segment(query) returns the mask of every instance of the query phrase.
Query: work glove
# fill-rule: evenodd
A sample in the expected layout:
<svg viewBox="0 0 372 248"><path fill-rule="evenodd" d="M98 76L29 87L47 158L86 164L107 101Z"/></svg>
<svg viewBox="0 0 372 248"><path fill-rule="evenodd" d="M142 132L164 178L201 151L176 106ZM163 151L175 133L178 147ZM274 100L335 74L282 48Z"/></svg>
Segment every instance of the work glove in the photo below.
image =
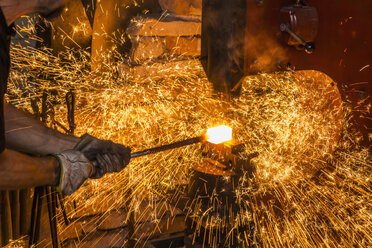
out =
<svg viewBox="0 0 372 248"><path fill-rule="evenodd" d="M117 172L121 171L129 163L130 159L130 155L131 149L120 144L118 144L108 140L101 140L87 134L84 134L80 139L74 149L81 152L93 163L94 167L94 172L91 177L95 179L100 178L106 173Z"/></svg>
<svg viewBox="0 0 372 248"><path fill-rule="evenodd" d="M60 166L60 181L57 187L64 195L70 195L78 189L83 183L86 179L90 177L94 172L94 168L92 163L85 157L83 153L73 150L67 150L57 154L53 154L54 158L55 156L59 162Z"/></svg>

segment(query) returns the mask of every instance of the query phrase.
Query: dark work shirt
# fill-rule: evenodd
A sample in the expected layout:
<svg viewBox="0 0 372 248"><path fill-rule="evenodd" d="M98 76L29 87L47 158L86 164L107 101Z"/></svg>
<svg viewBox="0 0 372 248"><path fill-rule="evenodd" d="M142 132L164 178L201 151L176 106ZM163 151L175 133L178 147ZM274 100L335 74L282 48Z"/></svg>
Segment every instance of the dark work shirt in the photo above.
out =
<svg viewBox="0 0 372 248"><path fill-rule="evenodd" d="M5 148L5 141L4 118L4 95L6 91L7 87L7 82L9 74L10 66L10 59L9 52L11 33L6 21L6 20L4 15L0 7L0 154Z"/></svg>

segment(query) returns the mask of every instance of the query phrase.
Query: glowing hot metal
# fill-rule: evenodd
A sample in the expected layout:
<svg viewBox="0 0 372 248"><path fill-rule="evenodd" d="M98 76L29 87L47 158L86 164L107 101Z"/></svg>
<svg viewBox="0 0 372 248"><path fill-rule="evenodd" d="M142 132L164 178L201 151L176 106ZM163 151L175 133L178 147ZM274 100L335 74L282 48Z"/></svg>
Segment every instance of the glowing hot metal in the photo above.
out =
<svg viewBox="0 0 372 248"><path fill-rule="evenodd" d="M192 138L166 145L148 149L138 152L131 153L131 158L134 158L163 151L177 148L197 143L207 141L212 143L217 144L229 141L232 139L232 130L230 127L223 125L217 127L211 128L207 130L207 134L199 137L196 137Z"/></svg>
<svg viewBox="0 0 372 248"><path fill-rule="evenodd" d="M207 135L207 141L216 144L218 144L229 141L232 139L232 128L229 127L224 125L223 125L208 129L207 132L206 137Z"/></svg>

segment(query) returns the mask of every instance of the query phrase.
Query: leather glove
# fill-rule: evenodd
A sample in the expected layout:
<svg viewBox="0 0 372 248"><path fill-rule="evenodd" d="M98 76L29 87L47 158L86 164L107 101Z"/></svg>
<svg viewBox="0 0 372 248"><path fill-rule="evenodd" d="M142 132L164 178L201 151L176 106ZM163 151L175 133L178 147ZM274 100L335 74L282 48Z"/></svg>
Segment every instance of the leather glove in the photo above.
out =
<svg viewBox="0 0 372 248"><path fill-rule="evenodd" d="M52 155L57 158L59 162L61 170L60 171L60 182L58 187L64 195L70 195L78 189L82 185L85 180L91 176L94 171L93 164L85 157L83 153L73 150L67 150L57 154Z"/></svg>
<svg viewBox="0 0 372 248"><path fill-rule="evenodd" d="M81 152L93 163L94 167L94 172L91 177L96 179L101 178L104 174L114 172L118 172L122 170L129 163L130 159L130 155L131 149L120 144L118 144L108 140L101 140L87 134L84 134L80 139L80 140L74 149Z"/></svg>

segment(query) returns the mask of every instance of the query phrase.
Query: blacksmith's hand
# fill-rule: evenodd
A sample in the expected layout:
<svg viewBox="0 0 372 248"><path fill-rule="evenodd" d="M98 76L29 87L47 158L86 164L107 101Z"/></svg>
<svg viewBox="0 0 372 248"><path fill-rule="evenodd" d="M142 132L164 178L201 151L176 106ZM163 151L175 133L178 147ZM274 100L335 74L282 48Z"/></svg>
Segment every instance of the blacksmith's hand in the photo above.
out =
<svg viewBox="0 0 372 248"><path fill-rule="evenodd" d="M67 150L57 154L52 155L57 158L59 162L60 166L60 174L59 178L60 178L59 184L57 188L65 195L70 195L78 189L84 182L88 178L94 173L94 168L92 163L85 157L83 153L75 150Z"/></svg>
<svg viewBox="0 0 372 248"><path fill-rule="evenodd" d="M120 144L115 143L109 140L102 140L86 134L80 138L80 140L74 149L81 152L93 163L95 171L91 177L96 179L101 178L104 174L114 172L118 172L122 170L129 163L130 159L130 155L131 149Z"/></svg>

